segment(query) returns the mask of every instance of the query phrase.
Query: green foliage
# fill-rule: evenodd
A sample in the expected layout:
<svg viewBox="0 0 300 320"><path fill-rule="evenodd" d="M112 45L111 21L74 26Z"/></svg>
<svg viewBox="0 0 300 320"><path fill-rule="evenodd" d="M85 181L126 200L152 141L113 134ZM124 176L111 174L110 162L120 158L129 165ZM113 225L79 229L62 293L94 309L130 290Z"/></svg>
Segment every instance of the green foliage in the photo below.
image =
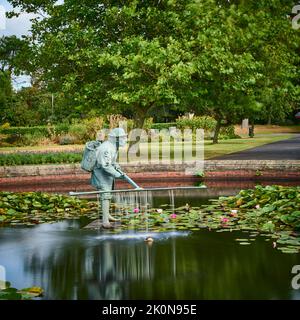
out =
<svg viewBox="0 0 300 320"><path fill-rule="evenodd" d="M214 200L208 205L203 205L199 208L190 207L188 204L179 208L175 208L165 205L158 209L152 208L142 212L137 213L133 210L125 205L118 209L119 211L129 213L123 220L123 224L113 232L119 232L125 229L129 229L144 230L146 226L149 231L184 230L199 230L203 228L213 229L219 232L242 230L246 232L252 232L251 236L258 236L260 233L272 239L275 244L274 248L279 244L278 249L285 253L298 253L300 249L300 187L266 186L267 187L258 186L254 189L242 190L236 196L224 197ZM242 245L251 245L250 239L235 239Z"/></svg>
<svg viewBox="0 0 300 320"><path fill-rule="evenodd" d="M300 205L300 187L267 186L266 187L260 186L256 186L255 189L243 190L235 197L221 198L218 204L226 208L239 209L241 217L244 223L251 222L255 217L257 225L263 229L267 228L270 220L276 229L280 230L291 228L295 230L300 230L300 217L299 213Z"/></svg>
<svg viewBox="0 0 300 320"><path fill-rule="evenodd" d="M59 138L59 144L62 145L70 145L78 143L78 137L70 134L64 134L66 135L61 135Z"/></svg>
<svg viewBox="0 0 300 320"><path fill-rule="evenodd" d="M65 144L84 143L89 140L94 140L98 131L104 127L104 120L101 117L86 119L80 121L73 121L73 124L61 123L56 125L25 127L11 127L7 125L0 127L0 134L7 135L1 139L2 144L14 145L15 146L38 145L43 142L44 139L50 139L50 142L54 143Z"/></svg>
<svg viewBox="0 0 300 320"><path fill-rule="evenodd" d="M159 208L134 208L127 204L115 204L114 207L122 218L122 223L113 232L119 232L130 229L143 230L147 227L150 232L155 232L171 230L199 230L204 227L221 232L237 230L249 231L253 233L255 237L261 234L273 239L278 249L285 253L298 253L300 249L300 187L266 186L256 186L255 189L241 190L236 196L224 197L214 200L211 204L198 207L192 207L187 204L183 207L175 208L170 205L163 205ZM97 211L98 203L60 195L54 195L43 193L20 193L0 192L0 221L2 225L21 225L32 226L39 223L55 221L62 219L73 219L82 216L96 219L98 215ZM236 239L242 245L250 245L250 240L246 239Z"/></svg>
<svg viewBox="0 0 300 320"><path fill-rule="evenodd" d="M0 300L31 300L35 298L40 297L43 295L43 289L42 289L38 287L25 288L19 290L10 286L12 285L8 282L5 283L6 288L1 290L0 291Z"/></svg>
<svg viewBox="0 0 300 320"><path fill-rule="evenodd" d="M7 225L15 226L19 225L32 226L37 224L65 219L73 219L82 216L90 216L97 213L96 209L98 205L94 202L90 202L72 197L61 195L50 194L37 192L20 193L0 192L0 225L4 226Z"/></svg>
<svg viewBox="0 0 300 320"><path fill-rule="evenodd" d="M69 164L76 163L80 162L82 158L82 153L56 153L25 153L3 154L0 155L0 166L5 166L26 165L49 164L54 164L54 163L58 164L63 163Z"/></svg>
<svg viewBox="0 0 300 320"><path fill-rule="evenodd" d="M168 129L171 127L176 127L176 123L174 121L173 123L171 122L167 123L156 123L152 124L151 129L155 129L159 130Z"/></svg>
<svg viewBox="0 0 300 320"><path fill-rule="evenodd" d="M176 126L180 129L190 129L195 130L199 128L204 129L205 132L205 136L211 138L211 133L212 133L216 130L217 122L214 118L206 116L199 117L197 116L192 118L185 117L181 117L176 120ZM221 139L233 139L238 138L240 137L235 134L235 130L234 125L226 125L228 126L221 127L219 135L220 140Z"/></svg>
<svg viewBox="0 0 300 320"><path fill-rule="evenodd" d="M176 120L176 126L180 129L184 129L189 128L193 130L200 128L204 129L206 131L211 131L215 130L216 125L216 121L214 118L206 116L200 117L195 116L197 117L190 118L186 117L181 117Z"/></svg>
<svg viewBox="0 0 300 320"><path fill-rule="evenodd" d="M89 140L95 140L97 135L97 132L102 129L103 129L104 125L104 119L100 117L96 118L86 119L79 121L73 121L73 122L70 126L68 132L71 136L75 137L75 140L79 143L83 143Z"/></svg>
<svg viewBox="0 0 300 320"><path fill-rule="evenodd" d="M8 127L4 128L0 127L0 133L4 134L13 135L21 135L30 134L32 135L37 134L41 134L45 136L48 136L48 131L46 126L37 126L33 127Z"/></svg>
<svg viewBox="0 0 300 320"><path fill-rule="evenodd" d="M226 139L237 139L241 137L235 134L235 129L234 125L228 125L230 126L222 127L221 127L219 135L219 139L223 140Z"/></svg>
<svg viewBox="0 0 300 320"><path fill-rule="evenodd" d="M0 39L0 68L2 71L7 70L11 73L14 72L14 74L19 74L21 70L24 70L25 66L28 67L28 60L27 62L28 56L28 46L27 42L13 35L14 36L6 36L8 37L2 36Z"/></svg>
<svg viewBox="0 0 300 320"><path fill-rule="evenodd" d="M144 122L143 128L146 130L148 130L152 128L153 124L153 119L151 116L150 118L146 118Z"/></svg>
<svg viewBox="0 0 300 320"><path fill-rule="evenodd" d="M12 86L10 77L10 73L6 71L1 71L0 69L0 123L5 122L7 116L10 112L10 108L12 99L12 91L13 93Z"/></svg>
<svg viewBox="0 0 300 320"><path fill-rule="evenodd" d="M293 30L287 14L294 5L294 1L249 1L197 0L127 1L106 1L102 7L97 1L66 1L59 5L55 1L9 0L13 7L29 13L44 12L45 18L33 21L32 34L26 38L27 48L28 72L32 73L37 82L47 86L50 92L63 92L63 97L59 101L56 112L51 113L45 102L43 110L48 110L39 120L50 119L57 122L62 116L69 119L75 116L86 115L93 111L101 114L126 112L133 115L136 127L141 128L145 119L164 107L179 111L194 111L199 115L208 114L218 121L215 140L217 142L220 124L231 125L246 117L255 120L269 116L282 118L295 107L298 100L297 69L299 62L299 32ZM23 121L31 120L29 107L21 103L18 114ZM21 118L27 114L26 119Z"/></svg>

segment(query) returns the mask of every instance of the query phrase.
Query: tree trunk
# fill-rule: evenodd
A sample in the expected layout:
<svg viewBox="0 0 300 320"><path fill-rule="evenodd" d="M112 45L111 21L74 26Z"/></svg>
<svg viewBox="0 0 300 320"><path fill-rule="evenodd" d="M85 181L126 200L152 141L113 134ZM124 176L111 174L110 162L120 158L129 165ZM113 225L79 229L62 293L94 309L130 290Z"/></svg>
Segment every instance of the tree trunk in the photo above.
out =
<svg viewBox="0 0 300 320"><path fill-rule="evenodd" d="M269 113L268 118L268 120L267 125L271 125L272 124L272 120L271 113Z"/></svg>
<svg viewBox="0 0 300 320"><path fill-rule="evenodd" d="M146 116L146 112L145 112L142 110L136 109L136 111L135 116L133 120L134 122L133 129L138 130L142 130ZM140 132L137 132L137 135L135 135L135 138L132 142L130 139L129 144L128 152L130 152L130 149L134 146L139 149L140 136ZM133 151L132 149L131 151Z"/></svg>
<svg viewBox="0 0 300 320"><path fill-rule="evenodd" d="M221 127L221 119L217 119L217 122L214 134L213 140L213 144L217 144L218 142L218 138Z"/></svg>
<svg viewBox="0 0 300 320"><path fill-rule="evenodd" d="M251 122L249 129L249 137L252 138L254 137L254 122Z"/></svg>

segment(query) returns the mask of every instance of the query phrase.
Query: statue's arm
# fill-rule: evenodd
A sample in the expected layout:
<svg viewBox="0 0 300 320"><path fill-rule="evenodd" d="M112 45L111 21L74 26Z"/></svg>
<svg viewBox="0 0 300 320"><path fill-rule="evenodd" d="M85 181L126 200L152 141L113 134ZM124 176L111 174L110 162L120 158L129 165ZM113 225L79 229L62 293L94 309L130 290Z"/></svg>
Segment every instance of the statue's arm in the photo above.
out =
<svg viewBox="0 0 300 320"><path fill-rule="evenodd" d="M117 170L113 161L111 153L107 150L108 151L104 151L103 154L100 155L100 159L97 160L100 162L100 163L103 170L114 177L115 178L121 178L122 176L122 174L118 171Z"/></svg>

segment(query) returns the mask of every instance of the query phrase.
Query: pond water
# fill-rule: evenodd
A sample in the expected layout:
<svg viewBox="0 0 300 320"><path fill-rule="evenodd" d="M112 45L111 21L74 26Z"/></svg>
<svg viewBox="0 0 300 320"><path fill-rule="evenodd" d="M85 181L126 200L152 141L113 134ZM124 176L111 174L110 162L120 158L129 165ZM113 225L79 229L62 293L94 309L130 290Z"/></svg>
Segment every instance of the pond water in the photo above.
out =
<svg viewBox="0 0 300 320"><path fill-rule="evenodd" d="M216 299L300 299L300 290L293 290L291 286L293 275L291 271L294 265L300 265L300 254L284 254L272 247L272 242L260 235L248 246L242 246L234 239L246 237L244 232L217 232L204 229L199 231L169 232L151 234L155 241L151 244L144 241L148 233L137 233L130 231L115 236L107 231L82 229L89 221L84 218L77 220L71 220L50 224L45 224L30 228L0 228L0 265L5 267L7 280L11 282L13 287L20 288L39 286L46 290L43 299ZM192 197L176 197L176 207L188 202L197 207L209 199ZM153 205L157 205L167 202L168 198L156 197Z"/></svg>

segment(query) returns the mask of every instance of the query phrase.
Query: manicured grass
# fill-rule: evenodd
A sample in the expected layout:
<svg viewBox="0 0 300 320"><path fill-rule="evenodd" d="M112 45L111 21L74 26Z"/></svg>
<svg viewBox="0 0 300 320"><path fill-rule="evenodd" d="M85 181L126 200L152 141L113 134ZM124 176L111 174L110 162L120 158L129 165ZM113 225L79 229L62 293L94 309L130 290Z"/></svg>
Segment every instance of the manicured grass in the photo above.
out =
<svg viewBox="0 0 300 320"><path fill-rule="evenodd" d="M219 156L236 152L241 151L259 146L270 143L291 138L294 135L290 134L284 134L280 135L272 136L274 135L266 136L268 135L251 138L233 139L226 140L222 140L217 144L213 144L209 141L205 141L205 159L207 159Z"/></svg>
<svg viewBox="0 0 300 320"><path fill-rule="evenodd" d="M53 148L46 147L31 148L33 147L19 148L15 148L0 154L0 166L24 165L28 164L32 165L47 164L79 163L81 161L83 145L78 145L76 146L53 146ZM291 138L293 134L285 134L269 135L270 134L249 138L220 140L218 144L214 144L210 141L204 141L204 158L208 159L223 155L248 149L274 142ZM150 150L146 143L141 143L141 157L137 157L133 156L129 158L130 162L138 161L147 162L150 157ZM161 144L161 146L157 143L151 146L154 153L159 154L162 159L168 160L170 153L166 144ZM187 152L184 158L185 161L187 161L195 159L195 155L191 156L191 152ZM171 144L171 158L174 157L174 148ZM180 153L182 147L176 146L175 151ZM191 150L192 146L191 141L186 150L187 151ZM120 162L126 162L126 159L121 157ZM201 150L198 154L198 160L201 155ZM127 154L120 150L120 154Z"/></svg>

